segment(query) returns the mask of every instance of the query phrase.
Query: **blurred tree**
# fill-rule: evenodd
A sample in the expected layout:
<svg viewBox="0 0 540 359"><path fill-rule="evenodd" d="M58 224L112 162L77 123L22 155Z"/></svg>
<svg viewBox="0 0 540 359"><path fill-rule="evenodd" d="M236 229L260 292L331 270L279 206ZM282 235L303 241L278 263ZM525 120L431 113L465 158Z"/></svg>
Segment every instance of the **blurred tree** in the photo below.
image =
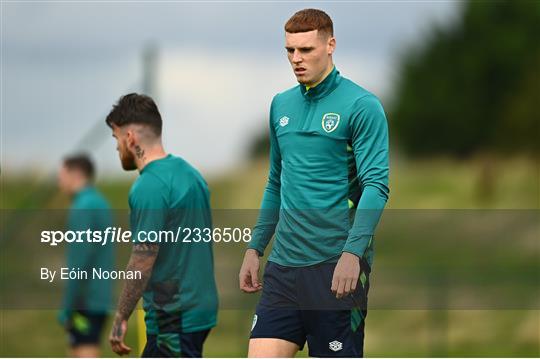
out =
<svg viewBox="0 0 540 359"><path fill-rule="evenodd" d="M540 1L520 0L516 1L471 1L462 5L462 16L454 26L446 29L437 26L421 45L408 50L403 59L390 118L395 137L408 153L419 156L445 154L463 158L480 153L538 152L540 128L539 122L540 86Z"/></svg>
<svg viewBox="0 0 540 359"><path fill-rule="evenodd" d="M264 130L254 136L250 144L248 152L249 152L249 159L256 160L260 158L267 158L269 155L270 149L269 134L269 130L267 126ZM268 118L263 122L268 124Z"/></svg>

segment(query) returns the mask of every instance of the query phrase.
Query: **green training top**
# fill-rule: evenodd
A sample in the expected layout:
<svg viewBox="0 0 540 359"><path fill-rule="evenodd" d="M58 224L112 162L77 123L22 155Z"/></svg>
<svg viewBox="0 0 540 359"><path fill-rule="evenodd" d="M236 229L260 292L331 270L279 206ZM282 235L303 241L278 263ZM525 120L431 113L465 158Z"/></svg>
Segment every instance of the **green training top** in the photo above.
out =
<svg viewBox="0 0 540 359"><path fill-rule="evenodd" d="M108 280L91 279L92 268L109 271L114 269L114 247L109 244L103 246L99 243L90 243L85 241L69 243L67 247L67 267L84 270L88 272L88 280L78 279L68 280L65 294L63 307L65 311L84 310L101 313L106 313L110 310L112 302L112 281ZM74 197L69 211L68 224L68 229L74 231L103 231L108 227L112 227L112 218L109 205L105 198L92 186L88 186L79 191Z"/></svg>
<svg viewBox="0 0 540 359"><path fill-rule="evenodd" d="M300 84L275 96L270 108L270 170L258 220L253 232L253 238L248 247L255 249L262 255L271 238L275 234L274 243L269 260L285 266L306 266L328 261L337 261L343 250L366 258L371 265L373 254L372 237L389 194L388 181L388 133L386 117L381 103L374 95L344 77L335 69L318 85L308 90Z"/></svg>
<svg viewBox="0 0 540 359"><path fill-rule="evenodd" d="M192 230L212 227L208 188L206 182L198 171L182 159L168 154L167 157L150 162L141 170L140 175L129 192L130 218L133 239L137 241L140 232L147 233L139 239L149 238L148 231L172 231L176 236L179 226L181 231L177 242L173 243L170 235L167 242L161 241L160 248L147 288L143 295L143 305L145 312L145 320L148 334L170 333L171 331L192 332L208 329L216 325L218 300L214 277L212 244L201 242L184 242L185 235L184 228Z"/></svg>

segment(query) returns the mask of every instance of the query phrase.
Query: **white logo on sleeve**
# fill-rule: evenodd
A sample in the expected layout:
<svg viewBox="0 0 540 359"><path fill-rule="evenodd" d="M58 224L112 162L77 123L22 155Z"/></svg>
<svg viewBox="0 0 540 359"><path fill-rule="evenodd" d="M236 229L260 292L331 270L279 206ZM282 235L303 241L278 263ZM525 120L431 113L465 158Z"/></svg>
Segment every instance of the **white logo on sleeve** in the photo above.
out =
<svg viewBox="0 0 540 359"><path fill-rule="evenodd" d="M253 330L256 325L258 317L256 313L253 318L252 327L251 326L251 331L253 331Z"/></svg>
<svg viewBox="0 0 540 359"><path fill-rule="evenodd" d="M335 340L329 343L329 349L330 349L335 352L342 350L342 343L336 340Z"/></svg>
<svg viewBox="0 0 540 359"><path fill-rule="evenodd" d="M284 116L280 118L279 123L281 127L283 127L287 125L288 125L289 122L289 118L286 116Z"/></svg>

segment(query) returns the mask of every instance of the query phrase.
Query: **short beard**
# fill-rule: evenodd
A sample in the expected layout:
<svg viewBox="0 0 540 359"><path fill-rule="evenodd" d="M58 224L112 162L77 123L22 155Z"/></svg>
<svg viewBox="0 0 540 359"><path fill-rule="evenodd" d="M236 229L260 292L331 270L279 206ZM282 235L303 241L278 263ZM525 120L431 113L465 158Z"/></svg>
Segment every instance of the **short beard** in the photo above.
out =
<svg viewBox="0 0 540 359"><path fill-rule="evenodd" d="M301 85L305 86L309 86L309 84L315 82L311 80L313 79L309 79L305 78L299 79L297 76L297 82Z"/></svg>
<svg viewBox="0 0 540 359"><path fill-rule="evenodd" d="M121 155L120 157L122 168L127 171L130 171L138 169L137 168L134 156L129 152L128 151L125 155Z"/></svg>

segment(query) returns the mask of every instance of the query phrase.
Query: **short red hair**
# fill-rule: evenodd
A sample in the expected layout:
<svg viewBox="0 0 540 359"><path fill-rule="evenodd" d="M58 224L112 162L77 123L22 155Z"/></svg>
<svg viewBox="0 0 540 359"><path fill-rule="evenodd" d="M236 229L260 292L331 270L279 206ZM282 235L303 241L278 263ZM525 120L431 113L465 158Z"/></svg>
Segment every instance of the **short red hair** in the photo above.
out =
<svg viewBox="0 0 540 359"><path fill-rule="evenodd" d="M284 28L286 32L291 33L309 32L310 31L317 30L321 33L325 33L333 37L333 23L328 14L321 10L315 9L304 9L295 13L286 23Z"/></svg>

